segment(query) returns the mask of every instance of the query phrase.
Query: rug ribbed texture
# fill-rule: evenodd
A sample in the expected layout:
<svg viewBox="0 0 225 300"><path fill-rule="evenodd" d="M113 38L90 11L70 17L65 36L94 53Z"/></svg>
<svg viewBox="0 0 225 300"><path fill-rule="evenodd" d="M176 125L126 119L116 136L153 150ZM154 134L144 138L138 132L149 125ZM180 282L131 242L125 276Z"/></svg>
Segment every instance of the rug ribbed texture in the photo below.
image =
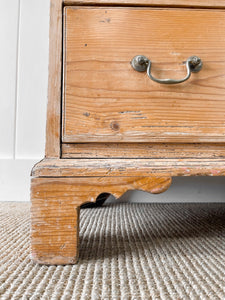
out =
<svg viewBox="0 0 225 300"><path fill-rule="evenodd" d="M78 264L73 266L43 266L32 263L29 257L29 203L0 203L0 226L1 230L0 251L0 299L45 299L97 299L130 299L134 300L143 299L178 299L225 299L225 204L122 204L110 205L100 208L81 210L80 247L80 259Z"/></svg>

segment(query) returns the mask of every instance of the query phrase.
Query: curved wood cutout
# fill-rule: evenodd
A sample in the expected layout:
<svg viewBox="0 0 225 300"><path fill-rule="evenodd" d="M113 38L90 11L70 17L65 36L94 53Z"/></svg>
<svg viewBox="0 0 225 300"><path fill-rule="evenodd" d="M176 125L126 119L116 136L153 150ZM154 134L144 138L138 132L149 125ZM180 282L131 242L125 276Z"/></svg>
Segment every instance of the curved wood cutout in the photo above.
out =
<svg viewBox="0 0 225 300"><path fill-rule="evenodd" d="M144 177L140 179L134 181L133 185L133 189L136 189L145 191L149 192L153 194L158 194L163 192L167 190L170 186L172 182L172 178L170 177Z"/></svg>
<svg viewBox="0 0 225 300"><path fill-rule="evenodd" d="M171 184L171 177L79 177L65 178L60 178L33 178L31 186L31 199L32 203L31 212L31 258L36 262L46 264L73 264L77 262L78 256L79 224L79 213L80 205L87 202L95 202L98 195L104 192L110 193L118 197L128 190L137 189L154 193L160 193L166 190Z"/></svg>

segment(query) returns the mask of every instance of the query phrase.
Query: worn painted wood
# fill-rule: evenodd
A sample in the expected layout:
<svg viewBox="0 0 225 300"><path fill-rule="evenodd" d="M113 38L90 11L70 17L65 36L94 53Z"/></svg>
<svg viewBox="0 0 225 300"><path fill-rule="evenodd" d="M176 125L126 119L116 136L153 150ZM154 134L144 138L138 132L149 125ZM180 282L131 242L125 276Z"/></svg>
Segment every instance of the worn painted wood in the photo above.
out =
<svg viewBox="0 0 225 300"><path fill-rule="evenodd" d="M37 177L67 177L100 176L105 176L109 177L114 176L154 176L158 177L163 176L219 176L225 175L225 159L223 158L208 159L202 158L198 159L194 158L186 159L177 158L171 159L164 158L158 159L122 159L59 159L61 160L53 159L46 159L35 165L32 171L32 176Z"/></svg>
<svg viewBox="0 0 225 300"><path fill-rule="evenodd" d="M118 197L128 190L138 189L148 191L154 193L159 193L165 191L171 184L171 177L156 178L152 177L112 177L108 178L104 177L83 177L81 178L48 178L48 180L41 178L33 178L31 186L31 198L32 202L31 213L31 256L33 260L39 263L50 264L72 264L77 262L79 249L79 208L81 204L88 202L95 202L97 196L103 192L110 193Z"/></svg>
<svg viewBox="0 0 225 300"><path fill-rule="evenodd" d="M209 159L218 158L225 158L225 143L212 144L177 144L167 143L169 144L161 143L94 143L83 143L81 144L62 144L62 158L159 158L159 159L164 157L169 158L194 158L198 159L203 158Z"/></svg>
<svg viewBox="0 0 225 300"><path fill-rule="evenodd" d="M167 7L196 7L217 8L224 8L225 6L225 1L223 0L208 0L206 1L200 0L149 0L98 0L64 0L65 5L112 5L131 6L129 5L136 6L146 6Z"/></svg>
<svg viewBox="0 0 225 300"><path fill-rule="evenodd" d="M50 21L49 44L49 68L48 91L48 102L47 113L46 136L46 146L45 153L47 157L54 157L56 158L60 156L60 127L61 119L60 121L61 113L61 81L62 59L62 8L63 0L51 0L50 5Z"/></svg>
<svg viewBox="0 0 225 300"><path fill-rule="evenodd" d="M224 38L225 26L225 10L204 10L129 8L81 8L65 7L65 28L64 51L65 58L64 85L63 142L204 142L225 142L225 83L224 79L225 71L225 42ZM185 76L186 72L183 62L192 55L198 55L202 60L204 65L201 71L192 75L188 81L178 85L164 85L151 81L147 75L133 70L129 63L136 54L144 54L152 60L152 71L157 78L181 78Z"/></svg>

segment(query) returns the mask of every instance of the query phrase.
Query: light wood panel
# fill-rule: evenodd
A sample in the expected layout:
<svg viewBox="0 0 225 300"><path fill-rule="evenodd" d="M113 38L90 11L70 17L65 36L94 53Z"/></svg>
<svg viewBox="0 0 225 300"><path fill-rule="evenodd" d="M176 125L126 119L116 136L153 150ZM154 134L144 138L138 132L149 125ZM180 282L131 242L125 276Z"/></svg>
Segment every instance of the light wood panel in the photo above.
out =
<svg viewBox="0 0 225 300"><path fill-rule="evenodd" d="M140 1L134 0L64 0L65 5L117 5L121 5L148 6L169 7L173 6L178 7L211 7L215 8L216 7L221 8L225 7L225 1L223 0L209 0L205 1L201 0L168 0L138 0Z"/></svg>
<svg viewBox="0 0 225 300"><path fill-rule="evenodd" d="M206 159L200 158L180 159L182 158L172 159L163 158L161 159L121 159L59 159L61 160L53 159L46 159L34 166L31 176L36 177L70 177L77 176L75 177L90 176L105 176L109 177L114 176L154 176L158 177L165 176L192 176L196 175L203 176L221 176L225 175L225 158Z"/></svg>
<svg viewBox="0 0 225 300"><path fill-rule="evenodd" d="M203 142L216 142L225 141L225 54L224 50L225 46L224 34L225 30L225 12L213 10L193 10L178 9L164 10L136 8L78 8L66 7L65 12L65 37L64 44L65 52L63 138L63 142ZM185 76L185 69L182 64L190 55L198 55L202 59L204 66L200 72L192 75L187 82L176 85L161 85L150 80L146 74L135 72L130 65L130 61L136 54L144 54L153 61L152 71L156 77L181 78Z"/></svg>
<svg viewBox="0 0 225 300"><path fill-rule="evenodd" d="M79 206L84 203L89 202L95 202L98 195L105 191L118 197L128 190L133 189L138 189L155 193L159 193L164 191L171 185L171 178L167 177L158 178L152 177L113 177L109 178L93 177L81 178L49 178L48 180L41 178L36 178L32 180L31 189L31 199L32 203L31 212L31 256L33 260L39 263L50 264L72 264L77 262L79 246Z"/></svg>
<svg viewBox="0 0 225 300"><path fill-rule="evenodd" d="M221 143L215 144L174 144L170 143L166 144L162 143L154 143L150 144L142 143L107 143L109 144L101 143L83 143L81 144L62 144L62 158L164 158L162 157L171 158L206 158L210 159L217 158L225 158L225 144Z"/></svg>

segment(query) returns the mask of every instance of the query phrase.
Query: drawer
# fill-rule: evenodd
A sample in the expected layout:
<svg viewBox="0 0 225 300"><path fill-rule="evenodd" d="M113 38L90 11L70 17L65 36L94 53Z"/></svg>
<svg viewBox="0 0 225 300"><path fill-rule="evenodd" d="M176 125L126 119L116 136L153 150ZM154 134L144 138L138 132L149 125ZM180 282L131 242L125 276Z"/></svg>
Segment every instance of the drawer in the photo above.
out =
<svg viewBox="0 0 225 300"><path fill-rule="evenodd" d="M62 140L66 143L107 142L185 142L225 142L225 11L221 9L169 9L118 7L64 7L63 80ZM193 73L187 81L177 84L161 84L150 79L146 72L138 72L131 67L131 59L137 55L145 55L151 62L151 70L153 77L161 79L167 78L178 79L184 78L187 72L185 63L189 57L195 55L201 58L203 66L199 72Z"/></svg>

